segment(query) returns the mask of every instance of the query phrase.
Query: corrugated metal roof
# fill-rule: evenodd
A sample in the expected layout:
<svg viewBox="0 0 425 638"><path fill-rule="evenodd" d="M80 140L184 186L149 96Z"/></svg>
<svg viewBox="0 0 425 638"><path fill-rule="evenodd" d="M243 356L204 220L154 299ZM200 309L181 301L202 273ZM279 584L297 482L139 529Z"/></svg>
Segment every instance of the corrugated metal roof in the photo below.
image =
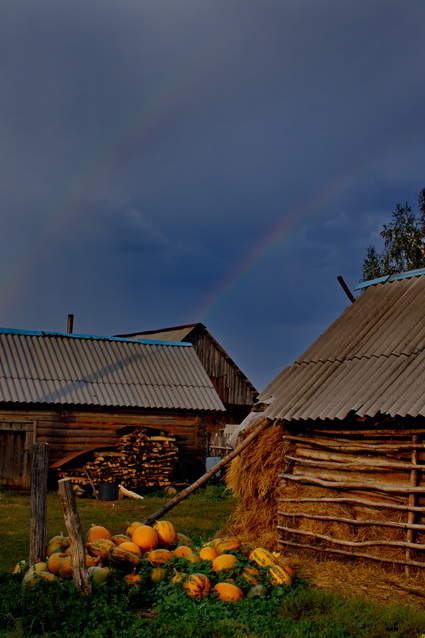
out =
<svg viewBox="0 0 425 638"><path fill-rule="evenodd" d="M424 392L425 374L425 275L388 281L368 287L352 305L291 365L283 370L258 397L260 402L274 395L275 399L264 415L271 419L297 420L318 419L345 419L350 413L363 417L375 417L379 414L393 416L425 416L425 396Z"/></svg>
<svg viewBox="0 0 425 638"><path fill-rule="evenodd" d="M123 336L134 338L139 338L164 339L172 341L181 342L185 339L190 332L194 329L197 324L191 324L187 325L162 329L151 331L146 331Z"/></svg>
<svg viewBox="0 0 425 638"><path fill-rule="evenodd" d="M17 331L0 328L0 401L10 403L81 405L108 407L119 407L224 411L223 406L193 347L188 344L154 341L55 333Z"/></svg>

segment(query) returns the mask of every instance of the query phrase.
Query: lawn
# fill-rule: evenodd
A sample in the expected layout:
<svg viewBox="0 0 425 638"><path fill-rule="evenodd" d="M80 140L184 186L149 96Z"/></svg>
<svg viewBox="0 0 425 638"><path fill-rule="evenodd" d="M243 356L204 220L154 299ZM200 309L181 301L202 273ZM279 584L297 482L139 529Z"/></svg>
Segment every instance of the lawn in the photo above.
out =
<svg viewBox="0 0 425 638"><path fill-rule="evenodd" d="M89 597L80 597L71 581L46 582L23 587L21 583L23 575L10 573L16 563L27 556L30 518L30 501L28 496L2 492L0 502L2 538L0 557L0 638L21 638L25 636L40 636L44 638L109 638L152 638L159 636L175 638L341 638L420 638L425 632L425 612L414 608L378 605L354 598L343 598L333 593L315 588L297 574L292 586L269 586L265 596L250 598L246 587L244 599L236 602L221 601L213 594L204 599L191 599L180 586L171 584L171 576L178 572L207 574L213 583L223 578L212 572L209 561L190 565L179 559L167 567L168 577L154 586L146 572L139 587L130 586L112 573L105 586L95 588ZM180 503L164 517L173 523L178 531L188 535L197 547L211 538L226 524L237 503L218 485L210 485ZM78 510L84 532L93 523L104 525L113 533L124 533L128 522L142 521L167 501L167 496L156 495L139 502L128 499L114 501L78 500ZM65 530L59 495L51 492L48 496L48 539ZM234 570L227 573L226 579L241 585L240 570L249 559L236 551L237 561ZM267 568L259 570L266 583Z"/></svg>

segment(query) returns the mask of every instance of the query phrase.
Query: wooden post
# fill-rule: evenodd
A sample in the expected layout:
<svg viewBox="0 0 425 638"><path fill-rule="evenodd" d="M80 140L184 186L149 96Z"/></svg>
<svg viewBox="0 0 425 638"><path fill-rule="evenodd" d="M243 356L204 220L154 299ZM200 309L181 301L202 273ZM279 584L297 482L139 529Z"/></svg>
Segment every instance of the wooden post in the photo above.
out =
<svg viewBox="0 0 425 638"><path fill-rule="evenodd" d="M166 504L142 522L143 524L150 525L156 520L157 520L181 501L195 491L205 483L221 469L242 452L263 430L271 424L271 421L264 419L247 437L247 438L230 453L220 461L212 468L193 483L171 499Z"/></svg>
<svg viewBox="0 0 425 638"><path fill-rule="evenodd" d="M86 567L84 545L82 530L79 518L74 494L72 490L72 481L66 478L58 481L59 488L67 531L71 541L71 549L73 580L78 591L83 595L87 595L91 593L91 582Z"/></svg>
<svg viewBox="0 0 425 638"><path fill-rule="evenodd" d="M48 463L48 443L34 443L33 448L33 452L31 476L31 511L30 534L30 543L29 562L30 566L45 560L47 520L47 485Z"/></svg>

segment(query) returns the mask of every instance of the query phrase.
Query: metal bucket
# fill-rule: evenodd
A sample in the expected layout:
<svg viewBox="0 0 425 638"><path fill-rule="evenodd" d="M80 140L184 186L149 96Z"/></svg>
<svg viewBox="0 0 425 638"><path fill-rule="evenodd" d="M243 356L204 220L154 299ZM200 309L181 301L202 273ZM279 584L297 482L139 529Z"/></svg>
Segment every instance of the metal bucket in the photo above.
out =
<svg viewBox="0 0 425 638"><path fill-rule="evenodd" d="M109 483L103 482L99 484L99 500L118 500L118 487L119 489L118 483Z"/></svg>

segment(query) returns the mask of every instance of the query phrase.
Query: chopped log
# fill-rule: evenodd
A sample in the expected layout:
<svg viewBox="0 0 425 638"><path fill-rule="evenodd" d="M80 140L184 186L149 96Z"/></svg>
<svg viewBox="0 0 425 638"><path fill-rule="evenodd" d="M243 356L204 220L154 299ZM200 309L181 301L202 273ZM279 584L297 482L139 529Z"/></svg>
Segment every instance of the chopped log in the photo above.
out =
<svg viewBox="0 0 425 638"><path fill-rule="evenodd" d="M358 552L351 552L340 549L319 547L307 544L298 543L293 541L278 539L279 544L288 545L305 549L313 550L320 553L324 552L327 553L340 554L346 556L364 558L387 563L403 565L408 565L424 568L424 563L416 561L408 561L400 559L389 558Z"/></svg>
<svg viewBox="0 0 425 638"><path fill-rule="evenodd" d="M86 567L83 535L74 494L72 490L72 482L68 479L61 479L58 482L66 526L71 543L72 552L71 555L71 560L74 584L79 592L85 596L90 594L92 589L90 579Z"/></svg>
<svg viewBox="0 0 425 638"><path fill-rule="evenodd" d="M181 501L195 491L205 483L221 469L237 456L265 429L272 423L265 418L236 448L196 481L175 496L162 507L146 519L143 523L149 525L160 518Z"/></svg>
<svg viewBox="0 0 425 638"><path fill-rule="evenodd" d="M29 562L30 566L45 559L46 538L47 526L47 491L48 461L49 447L47 443L40 443L36 442L33 446L33 452L31 476L31 512L30 535L30 543Z"/></svg>

